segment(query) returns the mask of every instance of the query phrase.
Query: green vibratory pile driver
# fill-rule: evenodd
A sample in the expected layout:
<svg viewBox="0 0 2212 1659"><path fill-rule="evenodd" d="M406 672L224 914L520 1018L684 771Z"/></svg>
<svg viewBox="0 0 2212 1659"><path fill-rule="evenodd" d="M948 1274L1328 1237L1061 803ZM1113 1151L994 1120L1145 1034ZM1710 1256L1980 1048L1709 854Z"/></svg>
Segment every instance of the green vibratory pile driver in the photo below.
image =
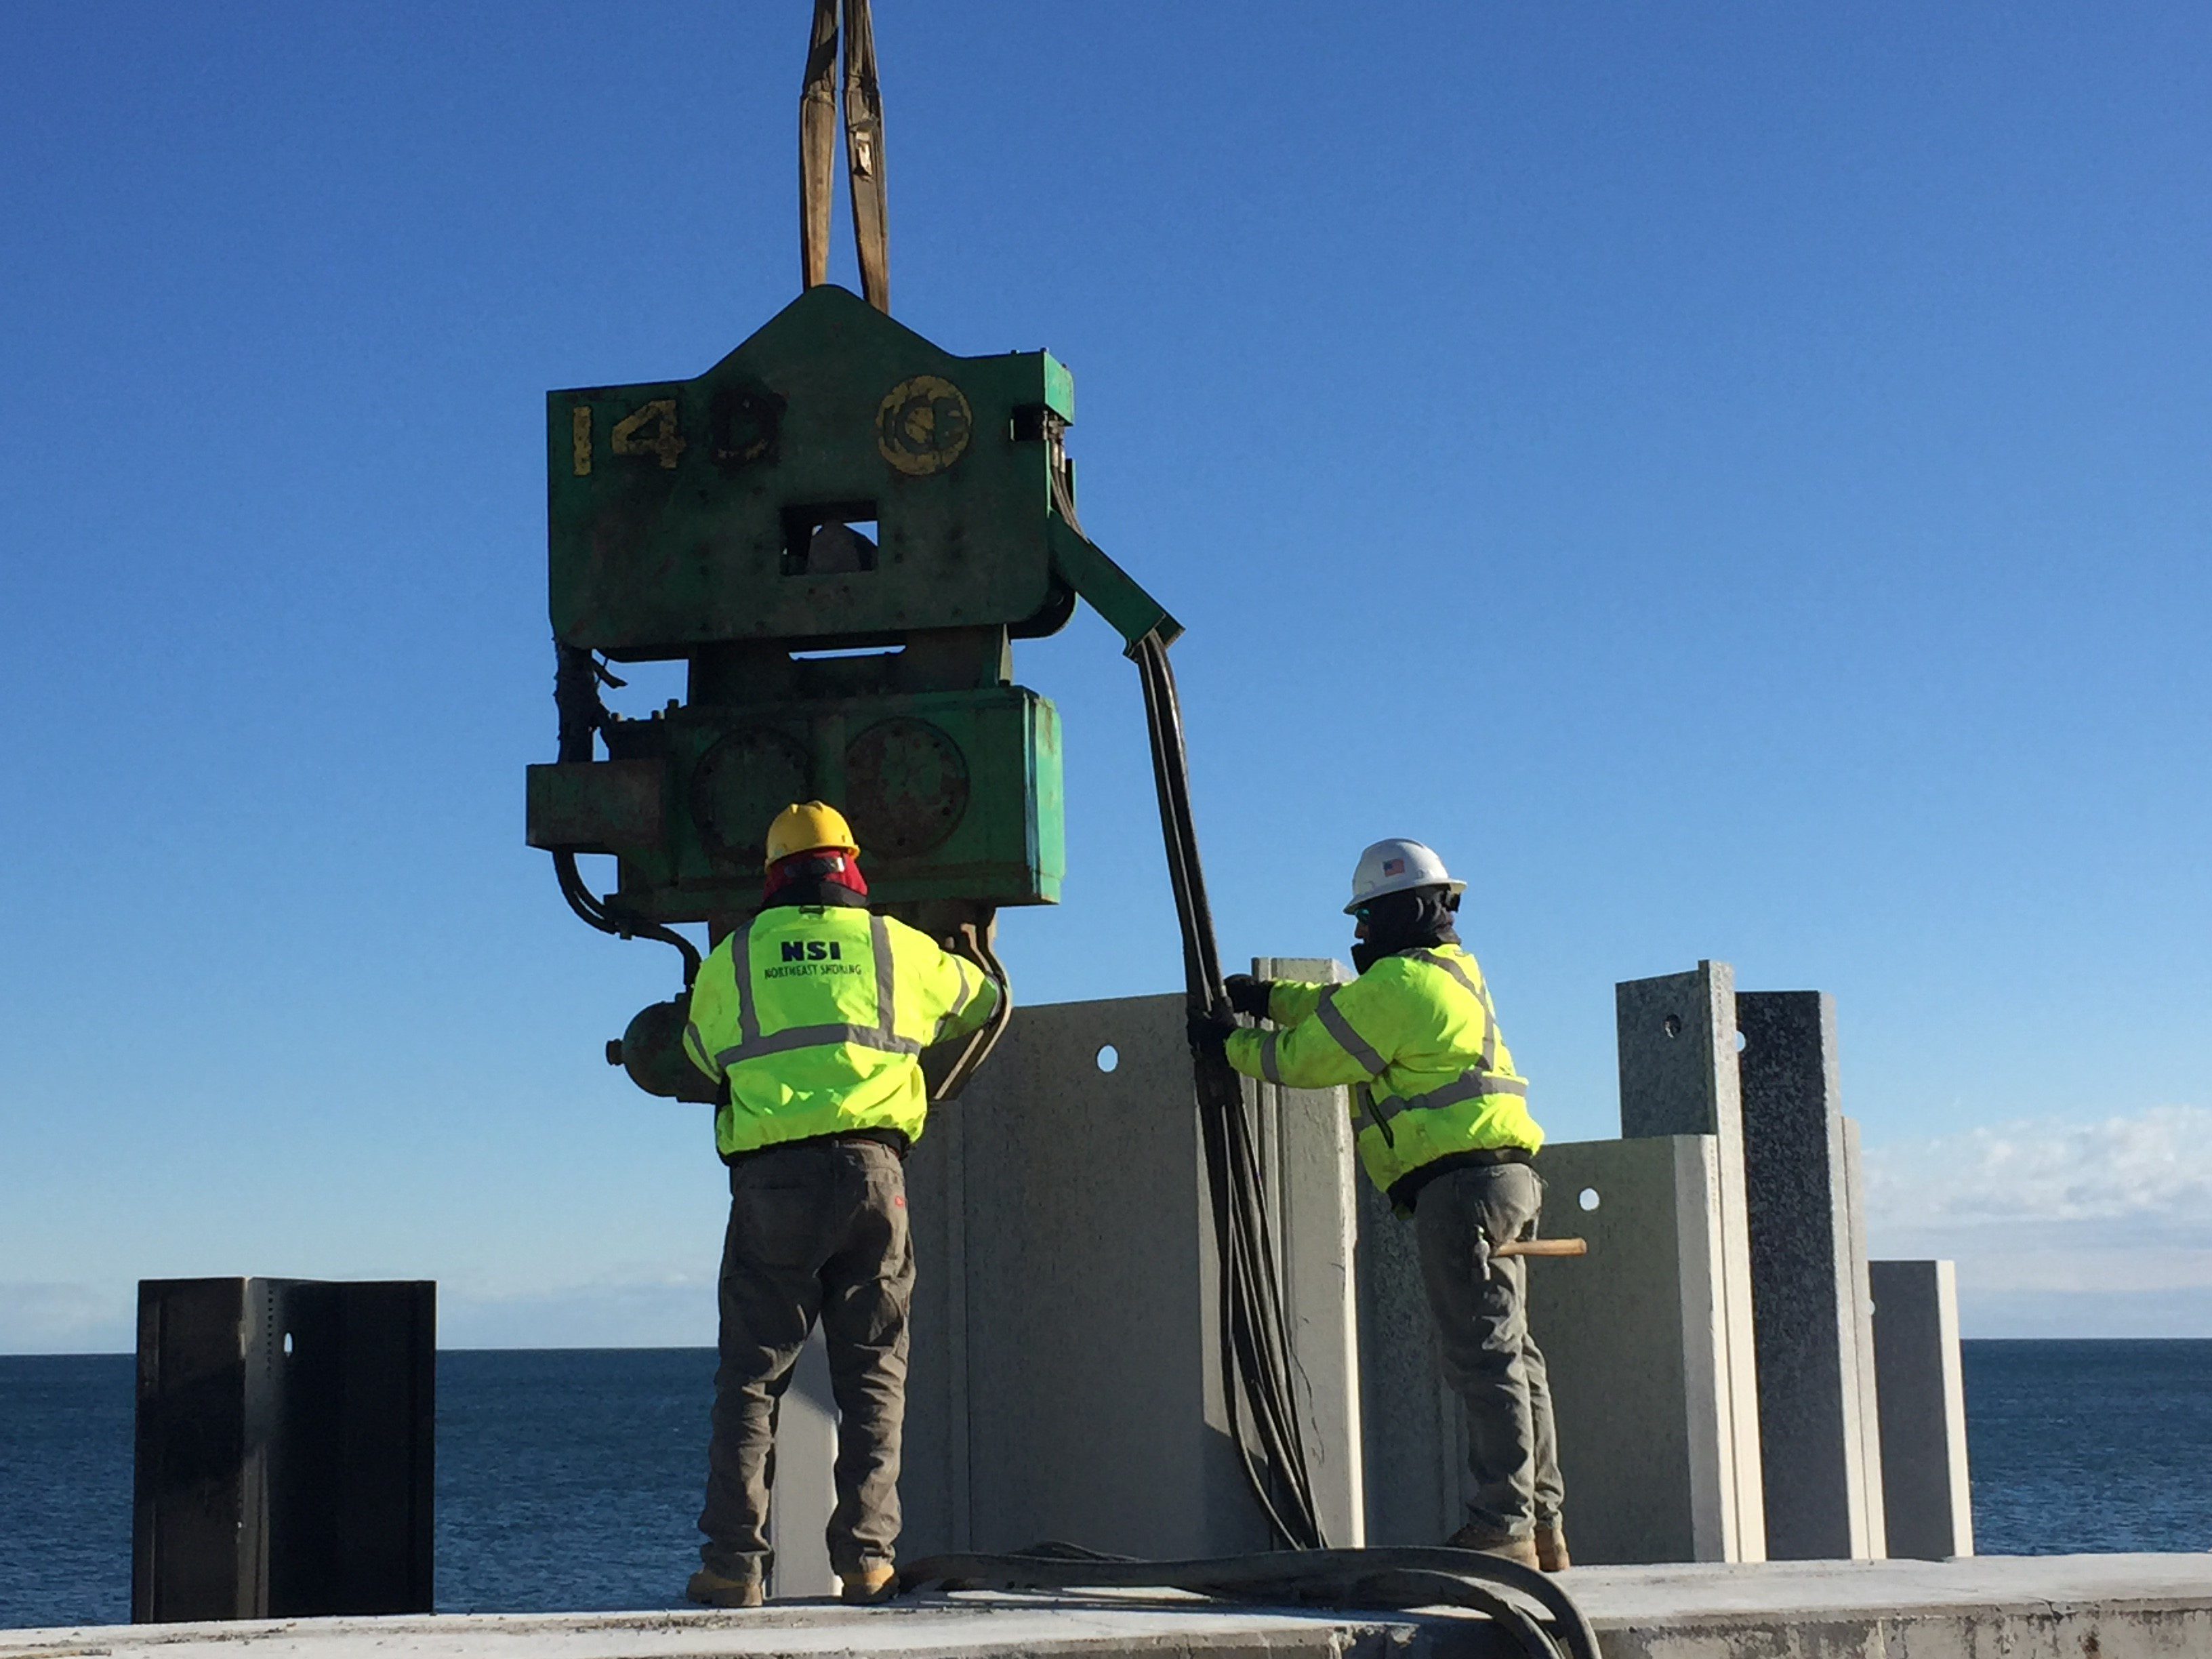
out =
<svg viewBox="0 0 2212 1659"><path fill-rule="evenodd" d="M1054 633L1087 599L1132 643L1171 641L1178 624L1075 528L1073 472L1061 439L1074 414L1073 377L1047 352L960 358L944 350L841 288L812 286L706 374L690 380L556 392L549 395L550 605L561 660L562 758L529 771L528 839L562 860L562 885L593 924L623 933L676 940L668 924L706 921L717 937L758 906L765 827L791 801L820 798L844 811L867 856L872 895L884 908L988 965L996 907L1057 902L1064 870L1060 729L1051 701L1012 682L1011 641ZM644 720L614 718L599 703L600 659L688 662L688 697ZM619 1051L640 1085L666 1094L691 1071L677 1042L681 1022L651 1012ZM585 853L614 854L620 878L604 898L582 890L572 860Z"/></svg>

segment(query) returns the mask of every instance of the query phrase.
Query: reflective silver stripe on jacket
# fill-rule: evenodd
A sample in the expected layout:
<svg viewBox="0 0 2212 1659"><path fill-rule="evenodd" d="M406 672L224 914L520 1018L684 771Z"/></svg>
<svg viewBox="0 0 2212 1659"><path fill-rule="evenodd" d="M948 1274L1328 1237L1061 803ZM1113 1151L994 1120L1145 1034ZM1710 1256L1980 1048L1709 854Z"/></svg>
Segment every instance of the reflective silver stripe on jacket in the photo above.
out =
<svg viewBox="0 0 2212 1659"><path fill-rule="evenodd" d="M738 1062L811 1047L848 1043L859 1047L890 1053L919 1054L923 1046L920 1042L885 1033L877 1028L842 1024L822 1024L788 1028L720 1052L714 1058L726 1068Z"/></svg>
<svg viewBox="0 0 2212 1659"><path fill-rule="evenodd" d="M1424 1095L1405 1097L1398 1103L1401 1109L1412 1110L1439 1109L1487 1096L1527 1097L1528 1082L1518 1078L1474 1068L1463 1073L1460 1077Z"/></svg>
<svg viewBox="0 0 2212 1659"><path fill-rule="evenodd" d="M1282 1082L1278 1054L1279 1031L1271 1029L1261 1033L1259 1063L1261 1078L1266 1082L1279 1085Z"/></svg>
<svg viewBox="0 0 2212 1659"><path fill-rule="evenodd" d="M1365 1103L1369 1109L1358 1119L1358 1127L1363 1127L1370 1122L1380 1127L1402 1112L1442 1109L1487 1096L1508 1096L1525 1098L1528 1089L1526 1080L1508 1075L1486 1072L1479 1067L1464 1072L1455 1079L1423 1095L1404 1097L1385 1097Z"/></svg>
<svg viewBox="0 0 2212 1659"><path fill-rule="evenodd" d="M871 946L877 983L878 1027L884 1039L895 1041L895 997L894 963L887 924L882 917L870 911Z"/></svg>
<svg viewBox="0 0 2212 1659"><path fill-rule="evenodd" d="M1322 1025L1353 1060L1373 1076L1380 1076L1387 1068L1387 1062L1358 1032L1334 1005L1338 986L1329 986L1322 991L1316 1012Z"/></svg>
<svg viewBox="0 0 2212 1659"><path fill-rule="evenodd" d="M739 1004L740 1049L760 1038L760 1030L756 1006L750 954L750 938L757 917L750 920L730 939L730 956ZM727 1065L718 1054L718 1062Z"/></svg>
<svg viewBox="0 0 2212 1659"><path fill-rule="evenodd" d="M696 1022L688 1022L685 1030L687 1059L695 1055L711 1059ZM719 1081L720 1068L717 1065L715 1076Z"/></svg>
<svg viewBox="0 0 2212 1659"><path fill-rule="evenodd" d="M1478 1001L1485 1018L1481 1066L1484 1070L1495 1069L1497 1056L1497 1023L1493 1006L1486 984L1473 980L1458 961L1437 952L1424 949L1409 951L1405 954L1446 971Z"/></svg>
<svg viewBox="0 0 2212 1659"><path fill-rule="evenodd" d="M954 1006L939 1018L935 1029L937 1040L942 1041L951 1029L967 1012L973 994L968 968L963 959L948 951L947 957L955 967L959 978L959 994Z"/></svg>
<svg viewBox="0 0 2212 1659"><path fill-rule="evenodd" d="M726 1069L738 1062L811 1047L847 1044L882 1052L919 1054L924 1046L918 1041L896 1035L893 957L888 927L883 917L869 914L872 964L876 977L877 1025L871 1027L832 1024L793 1027L764 1036L761 1033L754 996L750 952L750 921L732 940L732 958L739 995L740 1042L714 1055L717 1063Z"/></svg>

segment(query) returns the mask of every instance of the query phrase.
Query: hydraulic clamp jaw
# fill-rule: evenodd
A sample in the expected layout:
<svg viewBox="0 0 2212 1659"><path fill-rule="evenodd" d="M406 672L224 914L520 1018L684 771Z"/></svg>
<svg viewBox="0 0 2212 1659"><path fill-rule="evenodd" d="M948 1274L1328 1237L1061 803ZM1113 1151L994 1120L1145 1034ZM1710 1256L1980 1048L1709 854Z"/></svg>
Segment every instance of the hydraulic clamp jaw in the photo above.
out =
<svg viewBox="0 0 2212 1659"><path fill-rule="evenodd" d="M1180 626L1076 528L1073 469L1061 442L1074 412L1073 377L1046 352L956 357L834 285L810 289L705 374L688 381L553 392L548 398L550 612L568 680L562 760L529 769L528 842L560 854L613 854L618 889L599 904L622 931L700 920L723 932L758 906L765 826L784 804L813 797L838 806L854 824L875 900L941 938L988 926L997 905L1056 902L1064 869L1060 732L1051 702L1012 683L1010 641L1057 632L1083 597L1130 643L1175 638ZM621 720L598 708L597 659L688 659L688 697L646 720Z"/></svg>

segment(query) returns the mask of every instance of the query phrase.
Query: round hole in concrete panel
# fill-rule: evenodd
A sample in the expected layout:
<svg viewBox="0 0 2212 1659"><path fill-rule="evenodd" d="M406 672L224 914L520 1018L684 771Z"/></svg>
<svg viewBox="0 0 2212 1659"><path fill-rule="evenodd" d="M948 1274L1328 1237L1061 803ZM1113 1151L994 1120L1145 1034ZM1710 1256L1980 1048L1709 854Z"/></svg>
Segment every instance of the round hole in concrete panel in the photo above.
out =
<svg viewBox="0 0 2212 1659"><path fill-rule="evenodd" d="M1103 1073L1111 1073L1117 1069L1120 1057L1116 1048L1111 1043L1101 1046L1096 1056L1097 1067Z"/></svg>
<svg viewBox="0 0 2212 1659"><path fill-rule="evenodd" d="M1739 1030L1734 1035L1733 1040L1735 1049L1739 1053L1743 1052L1747 1045L1745 1035Z"/></svg>
<svg viewBox="0 0 2212 1659"><path fill-rule="evenodd" d="M1595 1188L1585 1188L1579 1193L1577 1201L1581 1209L1586 1212L1592 1212L1600 1207L1601 1196Z"/></svg>
<svg viewBox="0 0 2212 1659"><path fill-rule="evenodd" d="M1663 1030L1666 1036L1671 1039L1679 1036L1681 1030L1681 1021L1678 1016L1669 1014L1663 1019Z"/></svg>
<svg viewBox="0 0 2212 1659"><path fill-rule="evenodd" d="M294 1352L294 1334L289 1331L284 1334L283 1340L283 1352L289 1356Z"/></svg>

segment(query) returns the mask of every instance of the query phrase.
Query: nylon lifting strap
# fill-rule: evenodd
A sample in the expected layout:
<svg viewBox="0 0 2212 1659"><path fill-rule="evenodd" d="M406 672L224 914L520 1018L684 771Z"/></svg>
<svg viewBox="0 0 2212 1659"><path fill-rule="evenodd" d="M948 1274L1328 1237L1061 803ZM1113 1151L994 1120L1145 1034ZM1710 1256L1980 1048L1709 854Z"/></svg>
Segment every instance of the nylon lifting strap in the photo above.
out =
<svg viewBox="0 0 2212 1659"><path fill-rule="evenodd" d="M889 315L887 210L884 180L884 125L870 0L842 0L843 64L843 112L849 192L863 295L868 303ZM800 204L803 288L810 289L828 282L833 191L833 165L838 115L837 72L841 38L841 0L817 0L800 103Z"/></svg>

